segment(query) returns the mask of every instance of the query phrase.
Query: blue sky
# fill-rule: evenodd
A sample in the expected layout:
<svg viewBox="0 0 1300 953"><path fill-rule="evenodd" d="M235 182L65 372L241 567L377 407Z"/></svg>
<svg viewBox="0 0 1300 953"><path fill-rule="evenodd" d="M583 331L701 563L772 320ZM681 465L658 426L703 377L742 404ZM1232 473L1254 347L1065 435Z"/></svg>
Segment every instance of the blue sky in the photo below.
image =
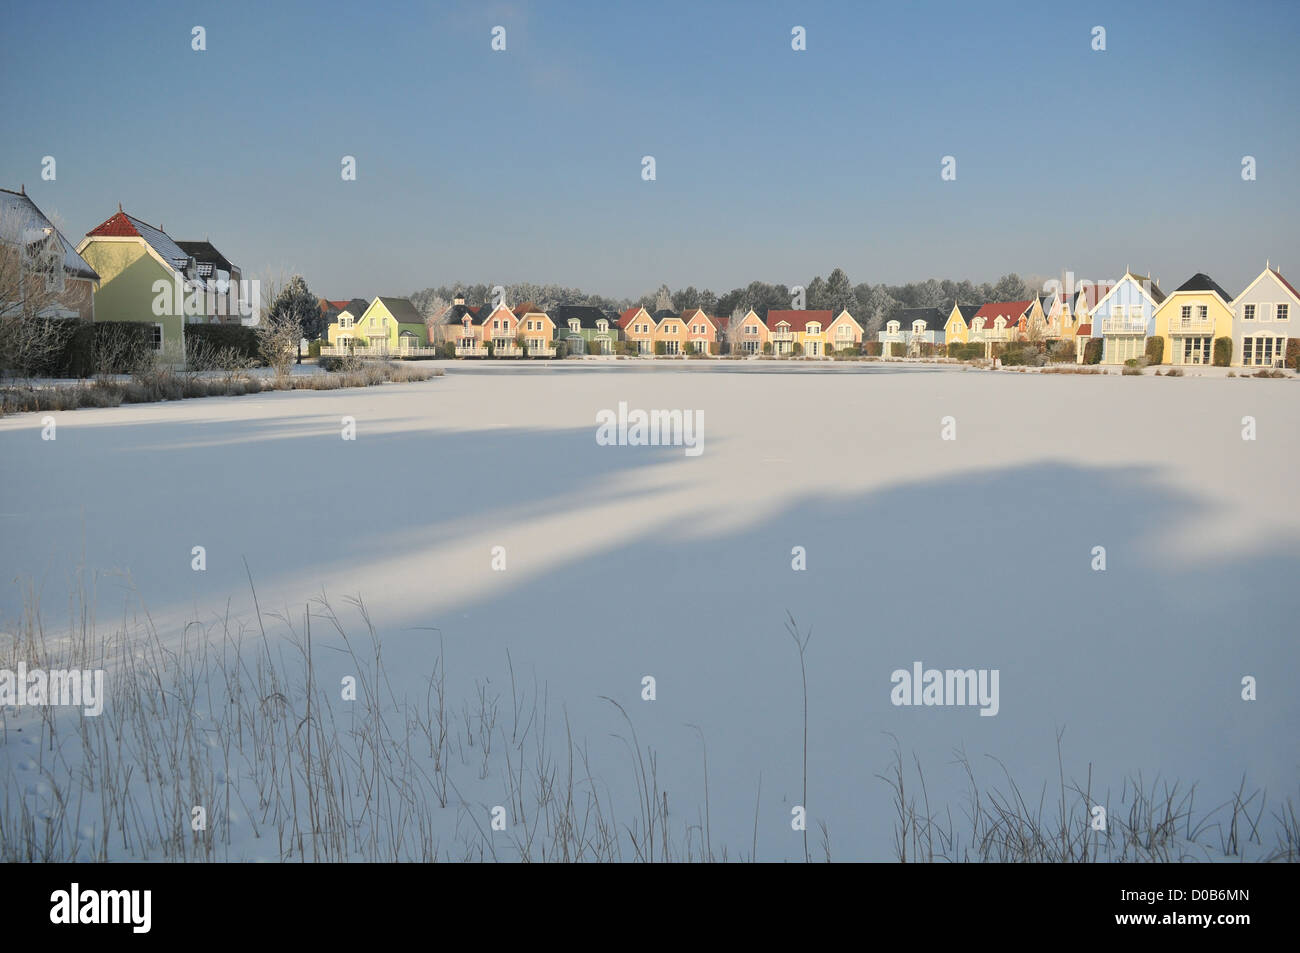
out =
<svg viewBox="0 0 1300 953"><path fill-rule="evenodd" d="M180 239L206 237L250 274L297 271L329 298L398 294L455 280L556 282L616 296L639 296L663 283L725 291L756 279L794 284L842 266L854 281L898 283L932 277L992 280L1005 273L1115 277L1128 265L1159 278L1167 291L1202 270L1236 294L1268 258L1300 277L1299 2L1029 2L677 3L539 2L439 4L273 3L43 4L14 0L0 36L0 187L26 188L76 238L122 207ZM340 179L343 155L357 157L357 181ZM191 50L192 26L207 28L207 51ZM1257 158L1257 181L1241 180L1242 156ZM957 158L956 181L939 179L944 155ZM794 25L807 28L807 51L790 49ZM506 27L506 52L489 49L495 25ZM57 181L39 178L45 155L57 159ZM643 155L655 156L657 180L641 180ZM1095 25L1106 27L1106 52L1090 49Z"/></svg>

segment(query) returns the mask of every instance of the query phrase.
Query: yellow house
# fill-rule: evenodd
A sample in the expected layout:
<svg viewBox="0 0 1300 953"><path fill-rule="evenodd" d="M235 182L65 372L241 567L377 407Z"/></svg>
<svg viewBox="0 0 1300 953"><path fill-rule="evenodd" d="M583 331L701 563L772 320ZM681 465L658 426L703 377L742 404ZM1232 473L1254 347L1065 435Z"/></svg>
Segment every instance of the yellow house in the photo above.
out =
<svg viewBox="0 0 1300 953"><path fill-rule="evenodd" d="M423 317L407 298L377 296L359 316L354 315L355 301L327 327L327 340L332 347L345 346L351 341L373 350L400 352L428 346L428 331Z"/></svg>
<svg viewBox="0 0 1300 953"><path fill-rule="evenodd" d="M327 325L326 332L326 344L331 347L344 347L357 338L357 321L365 312L370 305L365 299L355 298L346 303L333 322ZM357 343L364 345L364 338Z"/></svg>
<svg viewBox="0 0 1300 953"><path fill-rule="evenodd" d="M1154 335L1164 339L1162 364L1213 364L1215 339L1225 337L1231 340L1233 331L1232 297L1205 274L1198 273L1170 294L1156 309ZM1233 356L1230 352L1227 363L1231 364Z"/></svg>
<svg viewBox="0 0 1300 953"><path fill-rule="evenodd" d="M945 342L949 344L955 343L964 344L969 342L970 323L981 308L977 305L962 305L955 303L947 318L944 328Z"/></svg>
<svg viewBox="0 0 1300 953"><path fill-rule="evenodd" d="M824 329L825 343L836 351L849 348L861 348L864 330L847 309L842 309L839 313Z"/></svg>
<svg viewBox="0 0 1300 953"><path fill-rule="evenodd" d="M542 311L532 301L514 308L514 313L518 322L516 326L518 337L523 341L529 357L555 357L554 341L555 323L546 312Z"/></svg>

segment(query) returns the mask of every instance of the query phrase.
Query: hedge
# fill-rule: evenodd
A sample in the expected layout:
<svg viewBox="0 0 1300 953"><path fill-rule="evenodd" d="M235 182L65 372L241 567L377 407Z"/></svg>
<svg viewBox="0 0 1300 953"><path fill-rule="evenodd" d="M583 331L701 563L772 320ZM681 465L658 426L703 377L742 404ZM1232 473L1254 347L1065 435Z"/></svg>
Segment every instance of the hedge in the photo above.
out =
<svg viewBox="0 0 1300 953"><path fill-rule="evenodd" d="M1146 339L1145 351L1145 355L1147 359L1148 365L1158 365L1163 363L1164 344L1164 338L1159 336L1154 336Z"/></svg>
<svg viewBox="0 0 1300 953"><path fill-rule="evenodd" d="M1300 338L1290 338L1287 342L1285 354L1285 366L1293 369L1300 370Z"/></svg>
<svg viewBox="0 0 1300 953"><path fill-rule="evenodd" d="M1213 353L1213 366L1222 367L1230 366L1233 350L1233 342L1231 337L1219 337L1214 340Z"/></svg>
<svg viewBox="0 0 1300 953"><path fill-rule="evenodd" d="M870 356L878 357L882 355L882 342L878 341L866 341L863 346L865 355Z"/></svg>
<svg viewBox="0 0 1300 953"><path fill-rule="evenodd" d="M5 368L38 376L84 379L98 373L115 374L131 372L153 354L153 325L145 322L93 322L76 319L20 319L40 321L51 327L58 343L46 359L29 368Z"/></svg>
<svg viewBox="0 0 1300 953"><path fill-rule="evenodd" d="M984 345L977 342L966 343L958 342L952 342L947 345L947 352L949 357L964 361L978 359L984 357Z"/></svg>
<svg viewBox="0 0 1300 953"><path fill-rule="evenodd" d="M184 332L187 348L192 344L205 344L215 351L230 348L241 357L262 363L255 328L231 324L184 324Z"/></svg>
<svg viewBox="0 0 1300 953"><path fill-rule="evenodd" d="M1103 348L1103 339L1099 338L1089 338L1085 346L1083 363L1086 365L1095 365L1100 364L1102 358Z"/></svg>

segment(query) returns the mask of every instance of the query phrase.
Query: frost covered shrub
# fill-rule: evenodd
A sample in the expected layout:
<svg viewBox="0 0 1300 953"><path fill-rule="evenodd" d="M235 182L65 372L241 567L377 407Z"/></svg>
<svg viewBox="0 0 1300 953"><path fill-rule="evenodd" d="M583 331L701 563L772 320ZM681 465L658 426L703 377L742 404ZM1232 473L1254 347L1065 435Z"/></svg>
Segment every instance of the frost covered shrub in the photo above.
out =
<svg viewBox="0 0 1300 953"><path fill-rule="evenodd" d="M214 352L228 349L243 358L261 363L257 332L254 328L241 325L215 324L185 324L184 330L187 352L195 343L201 343ZM317 344L317 354L319 354L319 344Z"/></svg>

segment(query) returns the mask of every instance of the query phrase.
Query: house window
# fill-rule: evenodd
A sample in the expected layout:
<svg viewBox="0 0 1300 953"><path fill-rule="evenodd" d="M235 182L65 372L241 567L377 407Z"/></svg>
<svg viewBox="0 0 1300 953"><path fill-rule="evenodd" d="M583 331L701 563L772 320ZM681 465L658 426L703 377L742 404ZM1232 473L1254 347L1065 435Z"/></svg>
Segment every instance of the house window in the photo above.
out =
<svg viewBox="0 0 1300 953"><path fill-rule="evenodd" d="M756 335L758 331L757 327L753 325L750 325L745 327L745 333L748 335Z"/></svg>
<svg viewBox="0 0 1300 953"><path fill-rule="evenodd" d="M1181 309L1181 320L1185 323L1190 323L1191 317L1191 305L1184 305Z"/></svg>
<svg viewBox="0 0 1300 953"><path fill-rule="evenodd" d="M806 333L812 335L821 334L821 327L819 323L811 323L806 326Z"/></svg>
<svg viewBox="0 0 1300 953"><path fill-rule="evenodd" d="M1275 321L1284 321L1288 320L1289 314L1289 305L1284 303L1275 305Z"/></svg>
<svg viewBox="0 0 1300 953"><path fill-rule="evenodd" d="M1197 315L1199 320L1203 322L1208 318L1208 307L1203 305L1198 307Z"/></svg>
<svg viewBox="0 0 1300 953"><path fill-rule="evenodd" d="M160 323L153 324L152 347L155 352L161 352L163 348L163 325Z"/></svg>
<svg viewBox="0 0 1300 953"><path fill-rule="evenodd" d="M1248 321L1256 319L1256 305L1252 304L1246 304L1244 307L1243 319Z"/></svg>

